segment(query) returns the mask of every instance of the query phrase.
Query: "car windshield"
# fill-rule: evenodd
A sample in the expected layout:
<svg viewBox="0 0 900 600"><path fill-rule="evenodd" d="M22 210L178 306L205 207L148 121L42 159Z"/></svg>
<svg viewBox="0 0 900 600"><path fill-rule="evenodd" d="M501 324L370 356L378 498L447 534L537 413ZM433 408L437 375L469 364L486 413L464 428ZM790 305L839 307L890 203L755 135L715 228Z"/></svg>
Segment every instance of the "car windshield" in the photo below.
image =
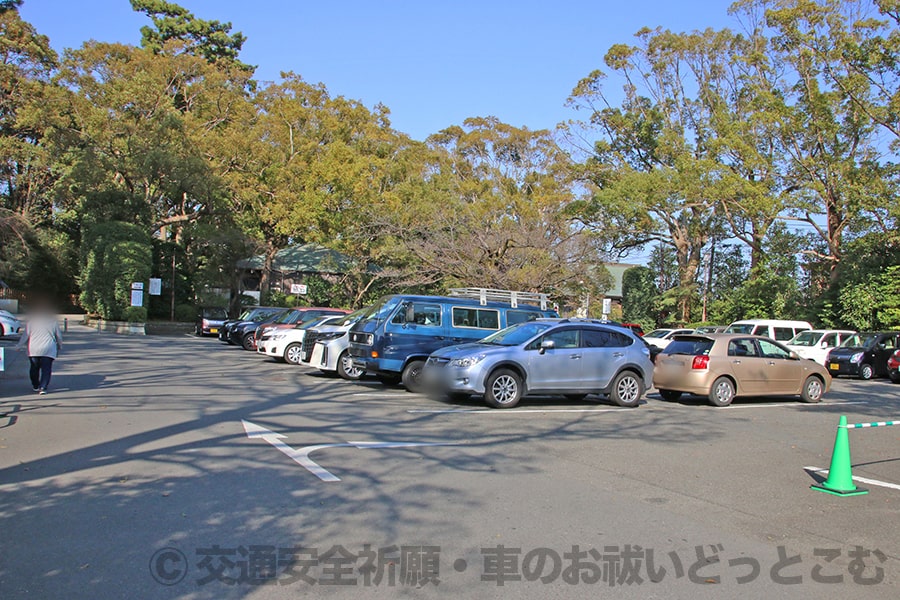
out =
<svg viewBox="0 0 900 600"><path fill-rule="evenodd" d="M649 333L650 334L645 334L645 337L660 338L664 338L668 334L670 334L672 330L666 329L656 329Z"/></svg>
<svg viewBox="0 0 900 600"><path fill-rule="evenodd" d="M809 347L815 346L823 336L825 332L804 331L799 333L791 340L787 344L796 346Z"/></svg>
<svg viewBox="0 0 900 600"><path fill-rule="evenodd" d="M252 310L254 309L246 309L239 315L238 319L239 321L248 320L254 311Z"/></svg>
<svg viewBox="0 0 900 600"><path fill-rule="evenodd" d="M352 325L366 316L372 308L370 307L365 307L349 314L341 320L330 324L342 327L347 327Z"/></svg>
<svg viewBox="0 0 900 600"><path fill-rule="evenodd" d="M506 346L515 346L524 343L553 326L553 323L541 322L532 321L513 325L484 338L480 343L493 345Z"/></svg>
<svg viewBox="0 0 900 600"><path fill-rule="evenodd" d="M665 348L664 353L668 354L697 355L708 355L714 343L712 339L696 337L684 337L678 336Z"/></svg>
<svg viewBox="0 0 900 600"><path fill-rule="evenodd" d="M294 310L288 310L281 314L276 318L272 322L276 324L288 324L293 323L300 317L302 313L298 311Z"/></svg>
<svg viewBox="0 0 900 600"><path fill-rule="evenodd" d="M400 300L400 296L383 296L374 304L365 311L359 321L380 320L387 318L399 304Z"/></svg>
<svg viewBox="0 0 900 600"><path fill-rule="evenodd" d="M725 333L751 334L754 328L754 324L734 324L725 329Z"/></svg>
<svg viewBox="0 0 900 600"><path fill-rule="evenodd" d="M841 347L853 348L857 348L859 347L868 349L874 344L877 338L877 333L870 333L868 334L855 334L846 339L841 345Z"/></svg>

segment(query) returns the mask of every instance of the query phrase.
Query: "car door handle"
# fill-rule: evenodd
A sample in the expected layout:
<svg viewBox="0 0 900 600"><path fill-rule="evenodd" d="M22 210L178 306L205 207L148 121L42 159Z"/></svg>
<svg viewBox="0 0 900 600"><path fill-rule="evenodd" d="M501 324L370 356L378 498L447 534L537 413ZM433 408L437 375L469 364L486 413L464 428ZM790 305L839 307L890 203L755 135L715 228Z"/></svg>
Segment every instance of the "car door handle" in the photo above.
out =
<svg viewBox="0 0 900 600"><path fill-rule="evenodd" d="M734 365L735 364L741 364L741 360L737 359L736 359L732 361Z"/></svg>
<svg viewBox="0 0 900 600"><path fill-rule="evenodd" d="M579 354L572 354L574 355L570 355L570 359L580 359L582 356Z"/></svg>
<svg viewBox="0 0 900 600"><path fill-rule="evenodd" d="M435 339L438 340L443 340L446 338L443 336L435 336Z"/></svg>
<svg viewBox="0 0 900 600"><path fill-rule="evenodd" d="M619 358L624 356L624 353L620 352L614 352L612 357Z"/></svg>
<svg viewBox="0 0 900 600"><path fill-rule="evenodd" d="M773 366L777 365L776 364L776 362L774 361L768 361L768 365Z"/></svg>

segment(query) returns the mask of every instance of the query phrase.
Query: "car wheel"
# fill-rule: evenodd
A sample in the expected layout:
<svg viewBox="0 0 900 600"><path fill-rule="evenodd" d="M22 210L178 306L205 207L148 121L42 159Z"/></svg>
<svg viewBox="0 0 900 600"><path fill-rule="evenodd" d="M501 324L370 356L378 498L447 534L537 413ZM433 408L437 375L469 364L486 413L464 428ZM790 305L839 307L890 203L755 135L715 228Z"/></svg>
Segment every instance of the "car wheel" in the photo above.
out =
<svg viewBox="0 0 900 600"><path fill-rule="evenodd" d="M517 405L523 394L523 385L521 377L513 371L506 369L500 369L490 375L486 383L485 400L488 405L494 408L511 408Z"/></svg>
<svg viewBox="0 0 900 600"><path fill-rule="evenodd" d="M859 369L859 377L864 380L868 380L872 378L874 374L873 367L869 364L862 364Z"/></svg>
<svg viewBox="0 0 900 600"><path fill-rule="evenodd" d="M620 406L625 407L634 407L638 405L643 392L643 384L638 375L631 371L623 371L617 375L611 388L610 399Z"/></svg>
<svg viewBox="0 0 900 600"><path fill-rule="evenodd" d="M889 373L890 381L893 383L900 383L900 371L896 372L893 372Z"/></svg>
<svg viewBox="0 0 900 600"><path fill-rule="evenodd" d="M801 401L809 403L814 403L821 402L824 391L824 385L821 379L815 376L809 376L804 383L801 393Z"/></svg>
<svg viewBox="0 0 900 600"><path fill-rule="evenodd" d="M299 343L291 343L284 349L283 357L286 362L295 365L299 365L301 361L302 351L302 345Z"/></svg>
<svg viewBox="0 0 900 600"><path fill-rule="evenodd" d="M714 381L709 393L709 401L713 406L722 407L730 405L734 398L735 394L735 388L731 380L726 377L720 377Z"/></svg>
<svg viewBox="0 0 900 600"><path fill-rule="evenodd" d="M579 401L584 400L587 396L587 394L564 394L564 397L569 400L574 401Z"/></svg>
<svg viewBox="0 0 900 600"><path fill-rule="evenodd" d="M405 388L410 392L421 392L423 387L421 380L422 371L425 365L425 362L420 360L413 360L407 364L402 373L401 380Z"/></svg>
<svg viewBox="0 0 900 600"><path fill-rule="evenodd" d="M363 370L354 366L352 360L352 358L346 350L341 353L338 359L337 366L337 373L342 379L349 380L359 380L363 374Z"/></svg>
<svg viewBox="0 0 900 600"><path fill-rule="evenodd" d="M679 400L682 395L682 392L673 390L659 390L659 394L663 400L667 401L672 402Z"/></svg>
<svg viewBox="0 0 900 600"><path fill-rule="evenodd" d="M251 351L255 350L255 344L254 333L250 333L245 335L242 339L242 347L246 350Z"/></svg>

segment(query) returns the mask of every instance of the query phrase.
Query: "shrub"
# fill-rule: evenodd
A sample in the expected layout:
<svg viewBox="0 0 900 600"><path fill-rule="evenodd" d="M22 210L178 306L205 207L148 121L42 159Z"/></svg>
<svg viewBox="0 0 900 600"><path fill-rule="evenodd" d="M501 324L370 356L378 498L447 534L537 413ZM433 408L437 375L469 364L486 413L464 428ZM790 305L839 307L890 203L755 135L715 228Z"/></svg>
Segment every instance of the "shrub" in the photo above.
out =
<svg viewBox="0 0 900 600"><path fill-rule="evenodd" d="M178 304L175 308L175 320L181 322L193 322L197 316L197 308L190 304Z"/></svg>
<svg viewBox="0 0 900 600"><path fill-rule="evenodd" d="M122 312L122 319L130 323L144 323L147 319L147 311L146 307L128 306Z"/></svg>

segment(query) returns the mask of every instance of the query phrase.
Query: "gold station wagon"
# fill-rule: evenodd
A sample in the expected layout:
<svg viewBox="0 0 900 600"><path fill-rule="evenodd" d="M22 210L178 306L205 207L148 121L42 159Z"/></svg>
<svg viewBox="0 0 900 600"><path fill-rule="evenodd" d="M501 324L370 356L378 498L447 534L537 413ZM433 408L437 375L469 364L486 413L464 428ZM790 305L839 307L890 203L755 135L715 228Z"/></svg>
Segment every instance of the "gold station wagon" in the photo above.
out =
<svg viewBox="0 0 900 600"><path fill-rule="evenodd" d="M710 404L721 407L729 405L736 396L799 396L805 402L819 402L830 388L831 377L823 366L813 361L801 359L796 353L768 338L748 334L684 334L676 337L655 360L653 383L664 400L676 401L685 393L707 397Z"/></svg>

